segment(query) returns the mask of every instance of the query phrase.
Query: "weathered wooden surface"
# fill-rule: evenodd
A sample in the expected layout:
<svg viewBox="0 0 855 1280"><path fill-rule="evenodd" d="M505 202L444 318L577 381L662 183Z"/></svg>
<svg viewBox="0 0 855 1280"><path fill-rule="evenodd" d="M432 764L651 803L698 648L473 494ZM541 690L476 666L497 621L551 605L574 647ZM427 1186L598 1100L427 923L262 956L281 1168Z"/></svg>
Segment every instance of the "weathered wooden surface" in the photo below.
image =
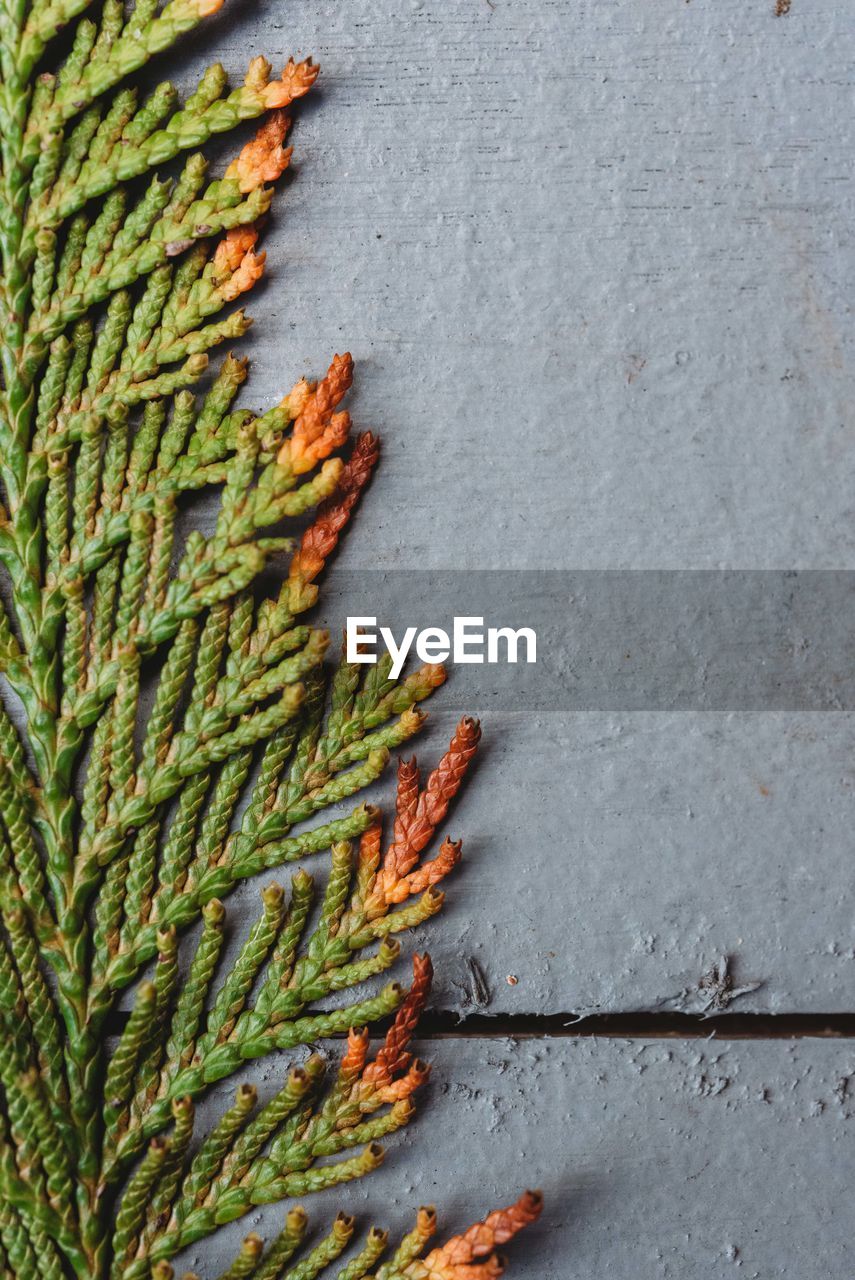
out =
<svg viewBox="0 0 855 1280"><path fill-rule="evenodd" d="M354 418L383 432L384 464L339 561L349 567L850 566L852 558L853 435L848 317L852 175L845 97L852 18L841 3L794 4L787 19L775 19L772 3L602 3L330 3L273 1L226 9L177 66L182 80L215 56L237 73L251 53L314 52L324 65L319 93L301 109L295 136L296 172L266 233L270 280L251 306L261 321L248 342L254 366L246 397L265 406L298 374L320 371L330 350L350 346L359 361ZM458 709L482 713L488 738L484 766L453 822L470 856L448 917L433 933L441 1002L465 1010L460 956L473 953L489 973L494 1009L533 1012L697 1006L692 987L721 954L732 954L738 977L763 982L738 1008L845 1010L852 982L851 725L846 715L528 714L525 703L493 712L473 669L460 669L443 697L428 756Z"/></svg>
<svg viewBox="0 0 855 1280"><path fill-rule="evenodd" d="M851 777L852 725L846 717L765 717L747 721L724 716L629 715L486 719L490 740L483 766L449 824L454 834L469 836L465 868L449 889L448 913L431 925L429 944L440 974L436 1001L465 1015L473 1010L465 958L475 956L487 977L491 999L484 1012L589 1012L631 1009L825 1011L852 1009ZM701 988L704 975L723 955L733 958L734 987L761 983L733 1000Z"/></svg>
<svg viewBox="0 0 855 1280"><path fill-rule="evenodd" d="M499 1041L448 1041L418 1047L435 1065L421 1115L405 1133L390 1141L386 1165L360 1184L316 1196L306 1204L319 1228L330 1220L344 1199L366 1228L372 1221L404 1230L419 1203L437 1203L449 1231L462 1229L491 1206L508 1202L524 1184L542 1186L547 1198L543 1221L513 1250L511 1276L524 1280L631 1275L639 1280L727 1280L731 1277L843 1280L855 1272L855 1247L845 1224L853 1172L851 1085L855 1063L852 1043L805 1041L792 1044L747 1042ZM272 1231L282 1212L274 1208L232 1225L203 1256L224 1267L247 1230Z"/></svg>
<svg viewBox="0 0 855 1280"><path fill-rule="evenodd" d="M811 715L740 718L719 715L537 716L486 713L484 758L446 826L464 841L464 863L449 883L446 910L419 933L415 946L429 948L437 967L433 1004L459 1013L583 1013L626 1010L845 1011L852 1008L851 763L855 750L848 716ZM242 886L230 901L232 917L241 922L235 945L259 910L259 883ZM731 957L736 999L701 981L722 956ZM453 724L446 712L416 749L426 762L436 757ZM481 1003L473 993L469 959L477 960L487 982L490 1000ZM322 855L305 865L324 876ZM388 802L389 786L379 785L373 795ZM754 981L761 985L740 995L737 989Z"/></svg>
<svg viewBox="0 0 855 1280"><path fill-rule="evenodd" d="M267 404L295 374L321 369L329 352L346 344L359 362L356 416L382 431L386 447L382 486L346 556L349 564L476 566L848 566L852 564L851 257L852 214L851 11L845 0L794 0L787 20L774 19L775 0L451 0L264 0L228 5L193 49L195 66L216 55L237 75L251 53L264 52L277 65L294 51L316 54L323 66L317 96L302 109L294 139L296 176L267 235L270 287L252 309L264 318L252 340L254 368L248 396Z"/></svg>
<svg viewBox="0 0 855 1280"><path fill-rule="evenodd" d="M855 444L851 406L851 12L842 0L794 0L787 18L774 18L775 0L400 0L265 0L227 8L177 64L181 80L217 56L237 75L251 54L315 53L324 74L295 131L296 174L266 233L270 280L250 307L262 320L247 345L255 364L246 400L264 406L346 346L359 361L353 416L384 435L384 466L339 562L351 568L853 567ZM482 767L450 823L467 841L467 867L452 886L448 911L427 935L438 966L437 1004L470 1013L467 956L477 959L490 987L489 1013L704 1008L717 992L700 981L723 954L732 957L735 986L763 984L733 1000L733 1009L849 1010L853 991L852 724L848 711L540 711L484 705L471 669L451 681L421 754L430 759L460 709L483 713L488 738ZM845 1277L855 1264L840 1208L849 1202L851 1044L555 1042L446 1042L432 1048L438 1071L421 1124L395 1146L388 1168L344 1199L369 1217L403 1226L419 1200L437 1200L456 1229L527 1181L542 1182L550 1200L544 1223L516 1255L516 1275L545 1279L629 1272L642 1277ZM244 921L255 911L255 887L236 895ZM230 1256L219 1243L205 1270Z"/></svg>

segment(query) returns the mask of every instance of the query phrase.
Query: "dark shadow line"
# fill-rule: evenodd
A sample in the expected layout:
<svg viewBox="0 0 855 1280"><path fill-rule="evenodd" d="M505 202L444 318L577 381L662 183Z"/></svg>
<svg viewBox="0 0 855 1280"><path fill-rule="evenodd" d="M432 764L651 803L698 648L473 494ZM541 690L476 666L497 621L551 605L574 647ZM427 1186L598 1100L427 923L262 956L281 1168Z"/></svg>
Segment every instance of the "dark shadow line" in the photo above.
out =
<svg viewBox="0 0 855 1280"><path fill-rule="evenodd" d="M581 1037L671 1039L710 1037L734 1039L855 1038L855 1013L690 1013L670 1011L640 1011L577 1016L572 1013L490 1015L482 1013L460 1018L451 1011L427 1010L421 1019L418 1034L420 1039L441 1038L576 1038Z"/></svg>
<svg viewBox="0 0 855 1280"><path fill-rule="evenodd" d="M593 1014L580 1017L572 1013L491 1015L479 1013L462 1017L453 1011L429 1009L422 1015L416 1036L421 1041L436 1039L560 1039L577 1038L632 1039L687 1039L710 1038L733 1040L789 1040L802 1038L855 1039L855 1013L697 1013L649 1011ZM120 1034L127 1020L127 1013L118 1010L109 1020L107 1034ZM388 1022L371 1029L374 1035L382 1035Z"/></svg>

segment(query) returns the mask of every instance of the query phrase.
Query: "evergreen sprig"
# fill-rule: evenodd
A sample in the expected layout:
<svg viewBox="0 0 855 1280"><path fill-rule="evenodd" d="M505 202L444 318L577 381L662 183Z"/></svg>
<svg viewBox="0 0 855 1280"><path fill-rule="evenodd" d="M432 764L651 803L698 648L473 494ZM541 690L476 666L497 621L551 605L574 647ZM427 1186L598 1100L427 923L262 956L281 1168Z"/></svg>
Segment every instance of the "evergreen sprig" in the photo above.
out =
<svg viewBox="0 0 855 1280"><path fill-rule="evenodd" d="M452 1237L443 1245L426 1251L438 1225L434 1207L420 1208L414 1228L402 1238L394 1252L389 1255L389 1232L372 1227L357 1254L337 1272L337 1280L496 1280L504 1272L504 1261L496 1250L537 1219L542 1208L540 1193L525 1192L514 1205L495 1211L460 1235ZM306 1242L307 1217L301 1208L290 1210L281 1233L266 1247L256 1234L248 1235L232 1264L219 1275L219 1280L316 1280L345 1252L355 1239L355 1219L340 1213L330 1233L309 1249ZM174 1280L175 1270L169 1263L156 1263L151 1272L152 1280ZM185 1272L180 1280L199 1280L194 1272Z"/></svg>
<svg viewBox="0 0 855 1280"><path fill-rule="evenodd" d="M460 845L446 839L432 859L423 858L477 748L479 725L466 718L423 788L414 763L400 765L395 829L384 853L379 811L363 803L342 814L341 806L375 780L424 721L418 706L445 677L436 665L392 681L389 664L324 666L328 635L307 621L321 575L377 463L377 440L364 433L349 447L350 416L339 407L353 379L350 356L336 356L321 382L300 381L279 405L259 415L235 405L247 363L230 355L208 373L209 351L244 333L250 321L235 304L263 273L257 225L289 160L287 106L310 90L318 67L290 61L279 79L256 57L238 89L215 64L184 104L168 82L142 95L132 76L221 5L221 0L100 0L0 0L0 562L6 586L0 616L0 1087L0 1274L10 1280L169 1280L178 1252L254 1208L357 1178L381 1163L379 1140L407 1123L428 1070L407 1048L429 988L430 960L415 956L413 985L362 988L349 1004L324 1009L324 999L390 970L400 955L397 935L434 915L444 898L437 885L459 860ZM376 1280L453 1280L499 1274L494 1249L538 1213L537 1198L528 1197L422 1258L434 1221L426 1210ZM293 1210L269 1248L251 1234L221 1280L312 1280L346 1250L355 1227L348 1217L306 1253L302 1210ZM318 1054L292 1070L263 1107L247 1083L210 1133L194 1133L195 1100L250 1059L348 1032L348 1049L330 1079ZM241 880L328 850L329 874L318 887L306 870L263 889L260 914L230 968L223 973L224 899ZM217 180L196 147L243 121L264 116L257 133ZM214 532L182 531L188 493L220 491ZM387 1238L375 1230L341 1278L373 1275ZM279 552L290 553L289 570L272 596L259 589L262 569ZM133 987L132 1008L112 1048L108 1034L120 994ZM383 1046L369 1062L368 1023L392 1018ZM151 171L191 151L172 178ZM315 511L299 540L287 530Z"/></svg>

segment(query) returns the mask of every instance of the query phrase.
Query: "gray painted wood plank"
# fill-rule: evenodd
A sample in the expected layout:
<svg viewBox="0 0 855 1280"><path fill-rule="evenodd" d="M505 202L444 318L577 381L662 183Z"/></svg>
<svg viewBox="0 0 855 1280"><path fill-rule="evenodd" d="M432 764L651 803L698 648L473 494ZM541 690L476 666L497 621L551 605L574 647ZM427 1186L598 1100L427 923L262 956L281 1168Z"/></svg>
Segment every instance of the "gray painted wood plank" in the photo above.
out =
<svg viewBox="0 0 855 1280"><path fill-rule="evenodd" d="M809 716L742 717L646 714L610 717L593 715L486 718L487 755L449 826L464 839L465 865L458 881L449 885L448 912L430 925L429 945L438 969L437 1002L460 1012L589 1012L642 1009L715 1010L716 1003L702 981L723 955L730 958L734 989L755 982L762 984L732 1001L722 992L718 1005L739 1011L838 1011L852 1009L853 951L850 835L853 740L850 719ZM486 975L491 997L487 1010L472 1006L466 961L471 954Z"/></svg>
<svg viewBox="0 0 855 1280"><path fill-rule="evenodd" d="M325 66L322 92L301 114L296 140L299 173L267 232L271 280L253 308L262 319L248 346L255 364L247 399L264 406L336 348L351 347L361 366L353 413L385 435L385 466L342 560L352 567L850 566L852 561L851 267L852 146L840 104L851 83L848 7L834 0L794 1L788 19L774 19L772 0L645 0L350 1L271 0L226 12L179 63L181 74L215 56L237 72L250 53L316 52ZM447 734L456 697L484 715L490 745L482 772L454 815L453 830L467 838L467 866L430 941L442 974L436 998L467 1011L461 959L472 953L486 970L495 1011L694 1006L699 978L723 953L736 956L735 978L764 981L738 1008L847 1008L851 986L851 722L846 714L495 713L478 705L478 687L459 679L436 716L428 747ZM849 1043L447 1042L430 1047L437 1071L421 1124L395 1143L387 1167L370 1182L321 1200L403 1228L420 1199L446 1204L448 1229L457 1229L528 1181L542 1183L549 1199L544 1223L516 1253L516 1275L541 1279L615 1272L647 1277L846 1276L855 1262L840 1212L852 1184ZM231 1256L222 1241L200 1255L210 1275Z"/></svg>
<svg viewBox="0 0 855 1280"><path fill-rule="evenodd" d="M444 913L404 940L406 949L429 949L436 966L433 1006L467 1014L580 1014L634 1010L842 1012L852 1009L854 949L850 843L853 742L850 718L819 715L741 717L654 713L530 717L505 713L485 716L485 756L443 829L464 840L464 862L448 883ZM239 887L229 901L233 954L259 909L259 888L279 872ZM438 756L454 725L446 706L415 749L426 764ZM711 988L707 978L723 956L729 957L733 992ZM490 992L486 1004L473 994L470 959L477 961ZM394 790L391 778L369 794L390 809ZM321 855L304 864L324 882L327 856Z"/></svg>
<svg viewBox="0 0 855 1280"><path fill-rule="evenodd" d="M302 109L294 140L297 173L266 236L270 285L251 308L261 319L249 345L255 362L248 398L267 404L304 371L320 372L330 351L347 345L360 364L355 416L383 433L386 450L381 492L346 555L349 564L517 566L812 566L852 564L851 266L852 182L851 114L842 109L852 82L850 14L841 0L794 1L787 19L774 18L774 2L575 0L351 0L345 5L317 0L227 5L180 66L184 81L208 59L219 56L237 77L251 53L264 52L278 66L294 51L316 54L324 68L316 97Z"/></svg>
<svg viewBox="0 0 855 1280"><path fill-rule="evenodd" d="M330 350L350 346L361 364L353 414L384 434L385 462L340 561L350 567L850 565L853 451L847 286L851 281L851 124L838 109L851 80L847 5L794 1L789 18L775 19L771 0L575 4L562 0L372 3L267 2L226 8L177 63L181 78L216 56L237 74L250 54L316 53L324 65L319 94L299 112L296 173L266 234L270 280L251 307L261 320L247 344L255 364L246 399L266 405L301 373L320 371ZM495 1012L698 1007L697 982L722 954L733 955L736 979L763 982L734 1008L832 1010L852 1005L851 724L846 715L530 714L520 705L492 714L482 686L463 671L444 695L431 745L437 750L458 707L485 716L486 762L452 825L467 841L467 866L430 941L439 965L437 1001L466 1012L464 956L473 954L488 975Z"/></svg>
<svg viewBox="0 0 855 1280"><path fill-rule="evenodd" d="M641 1280L727 1280L731 1277L825 1280L853 1274L855 1253L842 1206L848 1203L853 1170L851 1085L855 1068L852 1043L830 1041L772 1042L489 1041L485 1043L451 1040L419 1046L435 1067L421 1113L406 1132L390 1142L386 1165L370 1178L306 1202L319 1225L342 1206L366 1225L376 1221L404 1230L419 1202L437 1203L449 1231L459 1230L492 1206L510 1201L523 1185L541 1185L547 1196L542 1223L512 1250L510 1275L525 1280L631 1274ZM214 1275L249 1228L245 1220L226 1229L230 1234L192 1252ZM270 1230L282 1213L276 1209L251 1215L251 1229Z"/></svg>

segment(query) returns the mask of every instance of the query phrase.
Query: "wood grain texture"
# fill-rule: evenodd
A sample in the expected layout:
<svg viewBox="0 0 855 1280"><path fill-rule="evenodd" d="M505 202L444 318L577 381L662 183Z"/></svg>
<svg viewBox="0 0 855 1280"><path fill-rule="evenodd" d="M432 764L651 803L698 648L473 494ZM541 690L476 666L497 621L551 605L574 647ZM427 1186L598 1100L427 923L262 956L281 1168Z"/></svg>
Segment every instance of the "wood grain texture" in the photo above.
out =
<svg viewBox="0 0 855 1280"><path fill-rule="evenodd" d="M852 1084L855 1061L851 1044L807 1041L794 1045L699 1042L540 1041L426 1044L418 1047L435 1068L420 1117L390 1144L387 1162L379 1172L345 1190L348 1207L364 1226L376 1222L404 1230L419 1203L437 1203L449 1231L462 1229L491 1206L509 1202L524 1185L541 1185L547 1197L543 1219L527 1238L509 1249L512 1276L522 1280L631 1275L638 1280L727 1280L744 1277L837 1280L853 1273L855 1254L844 1211L852 1178ZM272 1231L282 1212L274 1208L232 1225L204 1256L224 1267L247 1230ZM319 1232L343 1200L341 1191L314 1197L306 1205ZM272 1090L275 1071L269 1070L263 1089Z"/></svg>
<svg viewBox="0 0 855 1280"><path fill-rule="evenodd" d="M320 371L332 349L352 348L359 364L353 416L384 435L384 463L338 563L349 568L852 566L854 443L851 410L851 113L840 110L851 86L851 17L842 3L799 4L777 21L770 3L540 0L262 3L228 6L174 64L182 84L215 57L237 75L251 54L314 53L324 65L318 93L301 109L295 135L296 171L265 234L270 277L251 307L260 319L246 346L254 363L245 399L267 406L300 374ZM759 982L734 1008L826 1011L852 1008L851 721L846 712L817 715L528 714L524 705L495 711L471 670L460 669L441 696L423 753L429 761L461 709L485 717L485 763L452 823L468 854L445 918L430 930L440 1005L468 1012L468 956L488 973L492 1010L528 1013L699 1007L698 982L726 954L738 985ZM328 621L361 608L352 598L328 601ZM253 885L236 898L239 919L256 910ZM189 517L204 527L212 512L198 503Z"/></svg>
<svg viewBox="0 0 855 1280"><path fill-rule="evenodd" d="M852 262L851 13L839 0L797 0L778 18L773 0L400 0L265 0L227 9L175 64L184 85L213 57L238 74L251 54L315 53L324 67L318 95L299 112L295 174L266 233L270 278L256 301L247 402L268 406L301 374L321 372L332 350L350 348L358 359L354 418L384 435L384 465L339 563L351 568L853 567ZM466 841L466 862L428 939L439 970L435 1002L464 1014L473 1008L469 956L481 966L495 1013L704 1007L715 987L701 980L727 954L735 986L763 984L733 1000L733 1008L826 1010L852 1008L851 719L848 713L537 713L485 706L476 680L462 670L451 680L420 753L431 758L462 708L485 716L485 761L450 824ZM855 1263L840 1212L851 1181L850 1044L829 1043L710 1045L563 1041L519 1044L446 1042L430 1049L438 1068L424 1120L396 1144L388 1166L370 1182L324 1200L403 1228L419 1200L437 1200L455 1230L529 1181L542 1181L550 1204L543 1224L514 1259L520 1280L629 1273L642 1278L845 1277ZM256 911L257 885L236 895L238 930ZM211 1273L231 1256L223 1242L198 1256Z"/></svg>
<svg viewBox="0 0 855 1280"><path fill-rule="evenodd" d="M407 942L408 949L430 949L437 970L431 1004L465 1018L472 1014L583 1014L643 1010L701 1012L844 1012L852 1009L853 940L850 837L852 798L853 725L847 715L726 716L653 713L526 716L486 711L483 759L444 827L465 842L463 864L448 881L446 909ZM238 888L228 901L233 955L259 911L261 885L283 876L273 873ZM444 709L414 749L426 764L437 757L453 727L453 715ZM709 973L728 956L731 991L709 987ZM471 979L473 959L484 975L489 996L478 998ZM371 798L390 807L391 779L373 788ZM323 881L327 862L322 854L304 865ZM452 684L446 702L460 692Z"/></svg>
<svg viewBox="0 0 855 1280"><path fill-rule="evenodd" d="M299 373L321 370L331 350L348 345L357 358L356 416L382 432L386 448L381 495L345 554L347 564L501 567L850 566L853 562L852 272L851 12L840 0L796 4L786 19L775 19L773 0L646 0L642 6L623 0L347 0L265 0L226 7L179 69L185 80L214 55L238 74L251 53L264 52L278 65L293 51L316 54L323 66L317 96L302 109L294 140L297 175L267 234L270 285L252 309L263 318L250 342L255 367L246 397L267 404Z"/></svg>

